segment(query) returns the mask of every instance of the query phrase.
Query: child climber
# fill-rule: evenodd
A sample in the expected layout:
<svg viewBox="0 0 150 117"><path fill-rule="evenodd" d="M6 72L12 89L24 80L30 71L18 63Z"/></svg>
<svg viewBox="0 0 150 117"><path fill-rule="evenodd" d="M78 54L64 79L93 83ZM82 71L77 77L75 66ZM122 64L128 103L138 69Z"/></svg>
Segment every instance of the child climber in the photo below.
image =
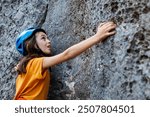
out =
<svg viewBox="0 0 150 117"><path fill-rule="evenodd" d="M18 76L16 80L16 93L14 97L15 100L46 100L47 98L49 87L50 78L49 67L51 67L60 63L64 62L77 56L95 44L96 44L103 41L108 37L115 34L115 30L116 26L117 25L112 22L107 22L99 25L96 34L85 40L80 42L80 43L74 45L67 49L63 52L59 54L54 56L50 56L51 54L51 44L48 38L46 33L43 29L39 28L30 28L22 32L16 41L16 47L20 54L24 56L17 66L16 69L18 72Z"/></svg>

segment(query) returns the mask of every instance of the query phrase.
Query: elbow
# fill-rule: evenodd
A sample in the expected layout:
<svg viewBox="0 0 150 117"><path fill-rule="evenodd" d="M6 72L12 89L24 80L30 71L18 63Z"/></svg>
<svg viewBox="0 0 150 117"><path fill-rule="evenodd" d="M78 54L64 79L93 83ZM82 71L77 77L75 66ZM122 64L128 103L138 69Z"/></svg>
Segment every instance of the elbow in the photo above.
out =
<svg viewBox="0 0 150 117"><path fill-rule="evenodd" d="M74 58L74 56L73 52L72 52L68 49L66 50L62 53L63 55L64 61L70 60L70 59Z"/></svg>

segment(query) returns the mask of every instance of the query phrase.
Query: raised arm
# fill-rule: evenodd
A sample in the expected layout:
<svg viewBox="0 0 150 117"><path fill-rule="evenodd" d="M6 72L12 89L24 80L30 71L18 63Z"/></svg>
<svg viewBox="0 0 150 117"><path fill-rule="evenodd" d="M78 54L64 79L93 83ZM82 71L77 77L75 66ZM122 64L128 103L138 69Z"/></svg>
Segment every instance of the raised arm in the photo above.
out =
<svg viewBox="0 0 150 117"><path fill-rule="evenodd" d="M85 40L80 42L80 43L74 45L67 49L63 52L57 55L50 57L44 57L43 64L43 68L45 69L58 64L73 58L77 56L92 46L98 43L103 41L104 40L109 36L114 35L115 33L114 29L116 28L116 24L115 24L112 22L108 22L106 23L100 24L98 27L97 32L96 34L89 38Z"/></svg>

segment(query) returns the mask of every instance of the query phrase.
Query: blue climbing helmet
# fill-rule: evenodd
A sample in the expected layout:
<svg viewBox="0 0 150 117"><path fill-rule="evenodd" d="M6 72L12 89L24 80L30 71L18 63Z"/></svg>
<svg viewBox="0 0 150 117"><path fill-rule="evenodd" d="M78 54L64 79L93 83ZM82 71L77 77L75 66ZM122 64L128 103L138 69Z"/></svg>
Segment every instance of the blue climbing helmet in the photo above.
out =
<svg viewBox="0 0 150 117"><path fill-rule="evenodd" d="M37 28L31 27L33 28L29 28L25 30L20 34L16 40L16 48L20 54L25 55L23 56L27 55L27 53L25 47L24 42L34 34L37 32L40 32L41 31L45 33L46 35L46 33L43 29L39 28Z"/></svg>

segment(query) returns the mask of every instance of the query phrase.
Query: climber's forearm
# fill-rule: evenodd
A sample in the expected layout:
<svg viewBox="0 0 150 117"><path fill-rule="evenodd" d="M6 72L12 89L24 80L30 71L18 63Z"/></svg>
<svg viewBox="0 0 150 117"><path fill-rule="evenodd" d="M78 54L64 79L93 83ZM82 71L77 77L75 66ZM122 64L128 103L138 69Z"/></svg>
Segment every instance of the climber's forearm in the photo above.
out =
<svg viewBox="0 0 150 117"><path fill-rule="evenodd" d="M99 35L95 35L79 43L72 46L63 52L65 56L66 59L64 60L67 60L75 57L79 55L83 52L86 51L86 50L94 45L99 42L100 39L98 38L103 38L98 36Z"/></svg>

